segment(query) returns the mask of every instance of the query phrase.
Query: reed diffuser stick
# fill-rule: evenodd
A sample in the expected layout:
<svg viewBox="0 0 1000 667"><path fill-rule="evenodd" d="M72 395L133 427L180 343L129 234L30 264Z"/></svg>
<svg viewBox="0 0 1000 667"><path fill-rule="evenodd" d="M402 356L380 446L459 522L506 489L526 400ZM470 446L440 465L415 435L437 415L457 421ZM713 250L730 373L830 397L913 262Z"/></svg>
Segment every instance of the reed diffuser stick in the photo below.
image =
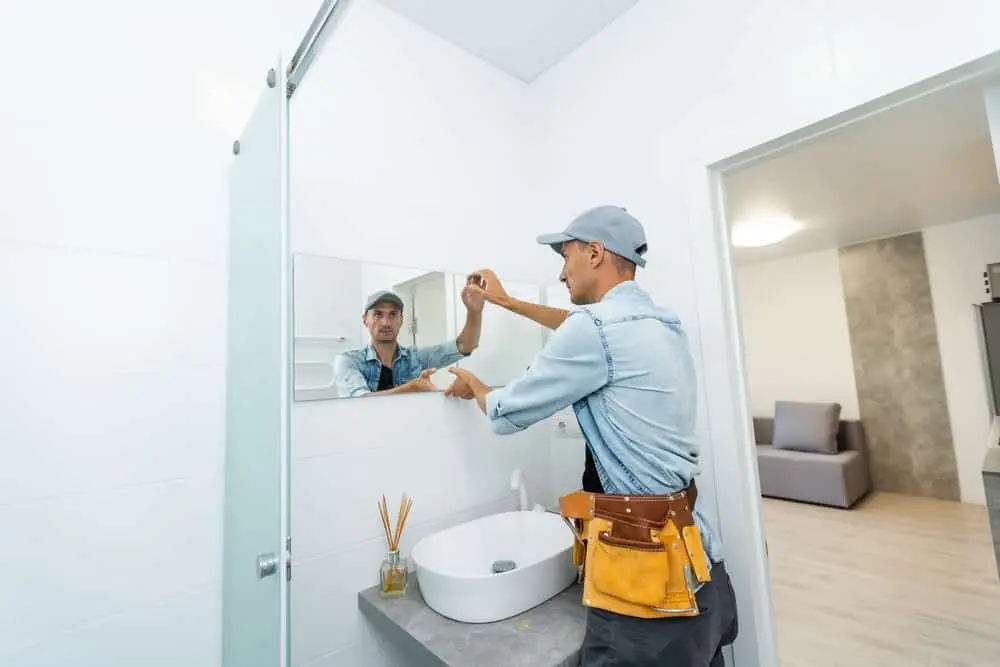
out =
<svg viewBox="0 0 1000 667"><path fill-rule="evenodd" d="M398 551L402 535L413 501L404 493L402 497L394 528L389 516L388 505L383 493L378 506L386 538L387 546L389 553L387 572L383 573L382 589L384 593L397 593L405 591L405 581L406 573L402 571L406 564L401 565Z"/></svg>
<svg viewBox="0 0 1000 667"><path fill-rule="evenodd" d="M388 515L388 509L384 493L378 506L382 522L387 543L387 545L391 544L391 533Z"/></svg>

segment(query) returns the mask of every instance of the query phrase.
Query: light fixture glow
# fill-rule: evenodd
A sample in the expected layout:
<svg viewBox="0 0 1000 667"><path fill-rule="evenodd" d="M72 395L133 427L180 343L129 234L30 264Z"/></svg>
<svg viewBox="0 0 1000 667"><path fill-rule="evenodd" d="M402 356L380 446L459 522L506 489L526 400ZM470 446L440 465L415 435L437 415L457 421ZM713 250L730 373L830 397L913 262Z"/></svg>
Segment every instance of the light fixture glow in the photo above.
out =
<svg viewBox="0 0 1000 667"><path fill-rule="evenodd" d="M756 218L738 223L733 226L731 242L735 247L760 247L774 244L784 240L801 229L802 225L788 216L771 216L767 217Z"/></svg>

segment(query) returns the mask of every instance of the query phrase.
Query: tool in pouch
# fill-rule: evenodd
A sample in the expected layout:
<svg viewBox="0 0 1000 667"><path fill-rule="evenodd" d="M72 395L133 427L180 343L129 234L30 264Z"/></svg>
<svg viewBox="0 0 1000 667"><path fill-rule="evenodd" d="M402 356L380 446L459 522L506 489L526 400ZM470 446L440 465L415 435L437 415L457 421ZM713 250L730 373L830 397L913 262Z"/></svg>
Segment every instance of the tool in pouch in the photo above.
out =
<svg viewBox="0 0 1000 667"><path fill-rule="evenodd" d="M688 489L672 495L644 496L574 492L560 498L560 513L575 535L573 558L583 584L583 603L588 606L639 618L697 616L699 612L695 591L698 584L710 581L710 571L692 510L698 493L693 480Z"/></svg>

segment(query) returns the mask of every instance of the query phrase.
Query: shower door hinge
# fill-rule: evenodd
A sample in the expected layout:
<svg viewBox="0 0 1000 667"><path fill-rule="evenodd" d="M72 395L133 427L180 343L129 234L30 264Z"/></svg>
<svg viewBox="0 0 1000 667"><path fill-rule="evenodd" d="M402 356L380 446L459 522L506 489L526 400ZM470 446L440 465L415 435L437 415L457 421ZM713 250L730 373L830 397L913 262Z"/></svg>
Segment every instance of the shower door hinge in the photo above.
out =
<svg viewBox="0 0 1000 667"><path fill-rule="evenodd" d="M285 567L286 573L286 581L291 581L292 575L291 548L291 536L287 536L286 539Z"/></svg>

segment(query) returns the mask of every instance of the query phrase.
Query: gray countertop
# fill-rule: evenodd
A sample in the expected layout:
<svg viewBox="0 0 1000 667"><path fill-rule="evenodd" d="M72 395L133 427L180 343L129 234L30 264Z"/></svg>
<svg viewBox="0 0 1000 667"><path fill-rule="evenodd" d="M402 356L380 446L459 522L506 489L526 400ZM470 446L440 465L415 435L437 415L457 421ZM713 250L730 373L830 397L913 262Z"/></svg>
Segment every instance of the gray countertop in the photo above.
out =
<svg viewBox="0 0 1000 667"><path fill-rule="evenodd" d="M408 652L417 664L430 666L467 667L577 667L585 628L585 608L581 602L581 586L573 585L541 605L509 619L487 624L460 623L443 617L427 606L420 594L416 577L413 573L405 597L381 598L376 585L359 593L358 607L386 637Z"/></svg>

